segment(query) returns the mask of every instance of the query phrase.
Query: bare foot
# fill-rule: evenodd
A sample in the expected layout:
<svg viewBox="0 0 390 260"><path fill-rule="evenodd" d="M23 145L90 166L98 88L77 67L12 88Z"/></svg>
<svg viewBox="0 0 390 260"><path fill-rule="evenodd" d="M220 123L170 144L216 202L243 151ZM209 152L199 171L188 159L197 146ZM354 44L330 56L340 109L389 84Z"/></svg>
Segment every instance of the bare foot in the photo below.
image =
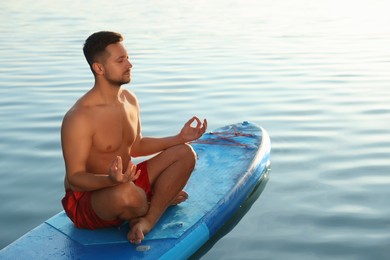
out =
<svg viewBox="0 0 390 260"><path fill-rule="evenodd" d="M130 230L127 235L127 238L131 243L136 244L140 244L144 238L145 235L153 228L154 224L149 221L146 217L140 217L142 218L137 218L130 221ZM188 198L188 193L183 190L181 191L180 191L176 197L172 200L171 205L177 205L187 200Z"/></svg>
<svg viewBox="0 0 390 260"><path fill-rule="evenodd" d="M127 235L128 240L132 243L135 244L140 244L146 234L151 230L152 226L146 218L142 217L143 218L138 218L131 221L130 226L130 230Z"/></svg>
<svg viewBox="0 0 390 260"><path fill-rule="evenodd" d="M177 205L187 200L189 196L188 193L183 190L178 193L178 194L171 203L172 207L173 206Z"/></svg>

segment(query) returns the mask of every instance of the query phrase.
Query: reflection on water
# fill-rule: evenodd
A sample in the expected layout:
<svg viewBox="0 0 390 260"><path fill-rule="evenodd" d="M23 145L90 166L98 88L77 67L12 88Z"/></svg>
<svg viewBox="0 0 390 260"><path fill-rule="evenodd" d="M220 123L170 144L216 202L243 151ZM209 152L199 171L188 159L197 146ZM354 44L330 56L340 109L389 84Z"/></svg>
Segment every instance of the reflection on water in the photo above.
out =
<svg viewBox="0 0 390 260"><path fill-rule="evenodd" d="M233 215L213 237L211 237L209 241L195 253L190 259L199 259L207 253L217 242L231 231L241 220L260 196L264 189L269 179L269 175L271 171L271 167L269 165L262 174L260 179L254 188L252 192L239 208Z"/></svg>
<svg viewBox="0 0 390 260"><path fill-rule="evenodd" d="M232 230L217 240L201 257L205 259L227 258L234 259L386 259L390 253L389 244L390 207L387 200L389 196L390 112L390 27L389 4L387 0L361 1L342 0L316 1L303 0L281 1L250 0L246 1L231 0L169 1L150 2L146 1L78 1L18 0L0 2L0 106L0 231L0 248L5 246L61 209L59 201L63 194L62 184L64 171L59 134L62 117L67 110L94 82L81 50L85 38L94 31L108 29L122 32L133 64L133 82L127 87L136 93L140 101L144 135L172 135L194 114L208 118L210 129L246 120L262 125L270 133L272 141L272 175L261 195Z"/></svg>

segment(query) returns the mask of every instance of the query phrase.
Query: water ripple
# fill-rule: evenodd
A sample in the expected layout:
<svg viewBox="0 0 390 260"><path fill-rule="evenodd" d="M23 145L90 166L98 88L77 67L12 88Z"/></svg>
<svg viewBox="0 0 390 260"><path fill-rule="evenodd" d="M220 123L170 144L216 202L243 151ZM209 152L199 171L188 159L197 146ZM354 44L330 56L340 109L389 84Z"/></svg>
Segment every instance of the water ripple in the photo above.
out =
<svg viewBox="0 0 390 260"><path fill-rule="evenodd" d="M59 201L63 193L64 164L62 158L59 132L63 115L76 100L92 86L93 79L81 50L85 38L92 32L103 29L121 31L125 36L125 41L133 67L131 84L126 87L134 91L140 100L144 135L174 135L186 120L195 114L208 119L210 129L235 122L246 120L255 122L267 129L272 139L272 174L264 192L235 228L220 240L204 255L203 259L386 259L389 254L389 198L390 110L390 39L388 3L381 0L372 2L345 0L341 1L277 0L272 2L260 0L199 1L195 4L190 1L119 1L115 4L105 1L72 1L25 0L21 1L3 1L0 5L0 31L3 37L0 43L0 178L0 197L2 201L0 208L0 249L61 209Z"/></svg>

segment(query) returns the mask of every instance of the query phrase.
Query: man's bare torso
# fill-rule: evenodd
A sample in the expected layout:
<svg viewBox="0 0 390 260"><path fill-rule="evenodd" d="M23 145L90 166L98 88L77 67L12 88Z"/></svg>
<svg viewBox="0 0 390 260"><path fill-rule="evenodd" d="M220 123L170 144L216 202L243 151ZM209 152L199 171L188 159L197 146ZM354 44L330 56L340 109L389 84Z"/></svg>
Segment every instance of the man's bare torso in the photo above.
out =
<svg viewBox="0 0 390 260"><path fill-rule="evenodd" d="M89 127L88 136L84 138L89 138L91 142L89 155L86 164L86 171L91 173L100 174L108 174L110 165L116 156L121 156L125 170L130 160L130 151L133 144L139 131L138 105L135 96L126 90L122 90L119 100L111 104L105 104L99 100L98 95L92 91L89 92L78 101L66 115L71 117L78 116L87 121L82 127Z"/></svg>

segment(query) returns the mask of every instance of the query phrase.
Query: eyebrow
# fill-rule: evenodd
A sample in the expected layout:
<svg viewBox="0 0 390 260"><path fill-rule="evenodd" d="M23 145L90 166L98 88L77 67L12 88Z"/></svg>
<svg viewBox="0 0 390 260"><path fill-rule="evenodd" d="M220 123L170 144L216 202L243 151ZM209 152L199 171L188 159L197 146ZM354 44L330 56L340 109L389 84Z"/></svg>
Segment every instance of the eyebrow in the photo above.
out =
<svg viewBox="0 0 390 260"><path fill-rule="evenodd" d="M124 58L128 58L129 57L127 53L126 54L119 56L114 60L119 60Z"/></svg>

